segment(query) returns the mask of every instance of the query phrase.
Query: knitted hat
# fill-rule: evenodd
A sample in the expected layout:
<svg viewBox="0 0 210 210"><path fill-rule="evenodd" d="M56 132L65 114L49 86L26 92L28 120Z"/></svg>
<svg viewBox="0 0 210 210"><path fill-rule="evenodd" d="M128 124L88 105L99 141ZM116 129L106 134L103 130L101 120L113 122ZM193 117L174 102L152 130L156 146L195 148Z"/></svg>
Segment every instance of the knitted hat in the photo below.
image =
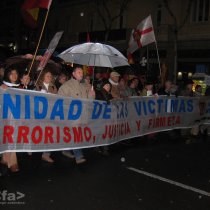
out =
<svg viewBox="0 0 210 210"><path fill-rule="evenodd" d="M110 73L110 77L120 77L120 74L117 72L114 71Z"/></svg>

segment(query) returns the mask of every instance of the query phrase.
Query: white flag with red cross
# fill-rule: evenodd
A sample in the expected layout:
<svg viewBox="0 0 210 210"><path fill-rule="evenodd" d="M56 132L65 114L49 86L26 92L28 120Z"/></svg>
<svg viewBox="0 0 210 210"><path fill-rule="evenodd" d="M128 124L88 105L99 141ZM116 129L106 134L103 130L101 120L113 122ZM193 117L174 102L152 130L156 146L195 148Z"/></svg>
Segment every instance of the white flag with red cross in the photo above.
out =
<svg viewBox="0 0 210 210"><path fill-rule="evenodd" d="M128 50L131 54L132 53L137 50L137 49L147 45L151 43L156 42L153 25L152 22L151 15L150 15L138 24L137 28L132 30L130 39L129 44Z"/></svg>

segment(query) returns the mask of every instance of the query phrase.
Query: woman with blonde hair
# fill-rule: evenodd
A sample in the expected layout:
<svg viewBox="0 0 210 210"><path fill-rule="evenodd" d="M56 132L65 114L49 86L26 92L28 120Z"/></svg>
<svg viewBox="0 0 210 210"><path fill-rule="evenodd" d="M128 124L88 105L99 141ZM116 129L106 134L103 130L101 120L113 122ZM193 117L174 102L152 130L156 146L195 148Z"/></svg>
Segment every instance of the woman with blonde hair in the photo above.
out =
<svg viewBox="0 0 210 210"><path fill-rule="evenodd" d="M46 70L42 72L40 77L37 83L36 88L37 91L42 91L40 92L46 93L57 94L57 89L55 85L54 86L54 81L53 76L50 70ZM50 152L44 152L42 155L42 160L46 161L50 163L53 163L54 161L50 156Z"/></svg>

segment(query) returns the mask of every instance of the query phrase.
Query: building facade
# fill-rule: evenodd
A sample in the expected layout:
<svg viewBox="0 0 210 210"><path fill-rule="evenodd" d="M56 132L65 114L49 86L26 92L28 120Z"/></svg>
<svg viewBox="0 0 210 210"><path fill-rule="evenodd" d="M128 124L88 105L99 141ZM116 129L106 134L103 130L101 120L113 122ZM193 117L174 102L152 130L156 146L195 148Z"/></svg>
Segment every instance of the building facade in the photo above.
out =
<svg viewBox="0 0 210 210"><path fill-rule="evenodd" d="M105 1L89 0L53 0L50 10L47 24L41 45L42 48L46 48L55 33L63 29L64 33L58 47L58 51L79 43L86 42L87 32L89 32L91 41L107 43L115 47L125 54L127 49L131 31L134 28L146 17L151 13L161 62L168 70L169 78L173 78L178 76L178 72L183 72L183 76L187 77L189 73L200 72L209 73L210 63L210 18L209 14L210 0L169 0L165 1L161 0L128 0L126 5L121 14L120 5L126 1L120 0ZM34 48L37 40L43 20L46 11L42 11L39 28L33 30L24 26L19 10L23 0L14 1L14 0L1 1L1 25L3 29L0 34L0 42L9 44L11 42L16 43L19 50ZM148 71L152 74L159 73L157 56L155 44L152 44L147 47L142 48L134 53L135 62L140 63L142 57L148 57L149 65ZM4 21L9 11L9 24Z"/></svg>

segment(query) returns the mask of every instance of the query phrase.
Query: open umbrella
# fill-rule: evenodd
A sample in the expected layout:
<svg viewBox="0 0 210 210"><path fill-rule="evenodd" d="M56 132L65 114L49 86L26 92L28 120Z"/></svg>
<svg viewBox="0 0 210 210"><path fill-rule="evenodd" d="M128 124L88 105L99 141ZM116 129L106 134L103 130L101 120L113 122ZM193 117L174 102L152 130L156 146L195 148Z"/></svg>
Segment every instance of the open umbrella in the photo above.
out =
<svg viewBox="0 0 210 210"><path fill-rule="evenodd" d="M115 68L113 67L129 65L127 59L118 50L111 46L99 43L95 43L87 42L89 43L79 44L81 45L76 45L66 50L60 54L58 56L64 60L66 62L76 63L78 64L91 66L106 67Z"/></svg>
<svg viewBox="0 0 210 210"><path fill-rule="evenodd" d="M32 61L33 55L29 54L25 54L27 55L14 56L7 59L5 63L6 67L13 66L17 68L19 70L20 74L29 69L30 65ZM54 74L56 75L60 73L61 69L61 65L51 60L49 60L46 66L46 70L47 69L51 70L52 74ZM42 58L42 56L37 56L34 63L31 73L32 79L37 73L38 75L37 69L40 62Z"/></svg>

